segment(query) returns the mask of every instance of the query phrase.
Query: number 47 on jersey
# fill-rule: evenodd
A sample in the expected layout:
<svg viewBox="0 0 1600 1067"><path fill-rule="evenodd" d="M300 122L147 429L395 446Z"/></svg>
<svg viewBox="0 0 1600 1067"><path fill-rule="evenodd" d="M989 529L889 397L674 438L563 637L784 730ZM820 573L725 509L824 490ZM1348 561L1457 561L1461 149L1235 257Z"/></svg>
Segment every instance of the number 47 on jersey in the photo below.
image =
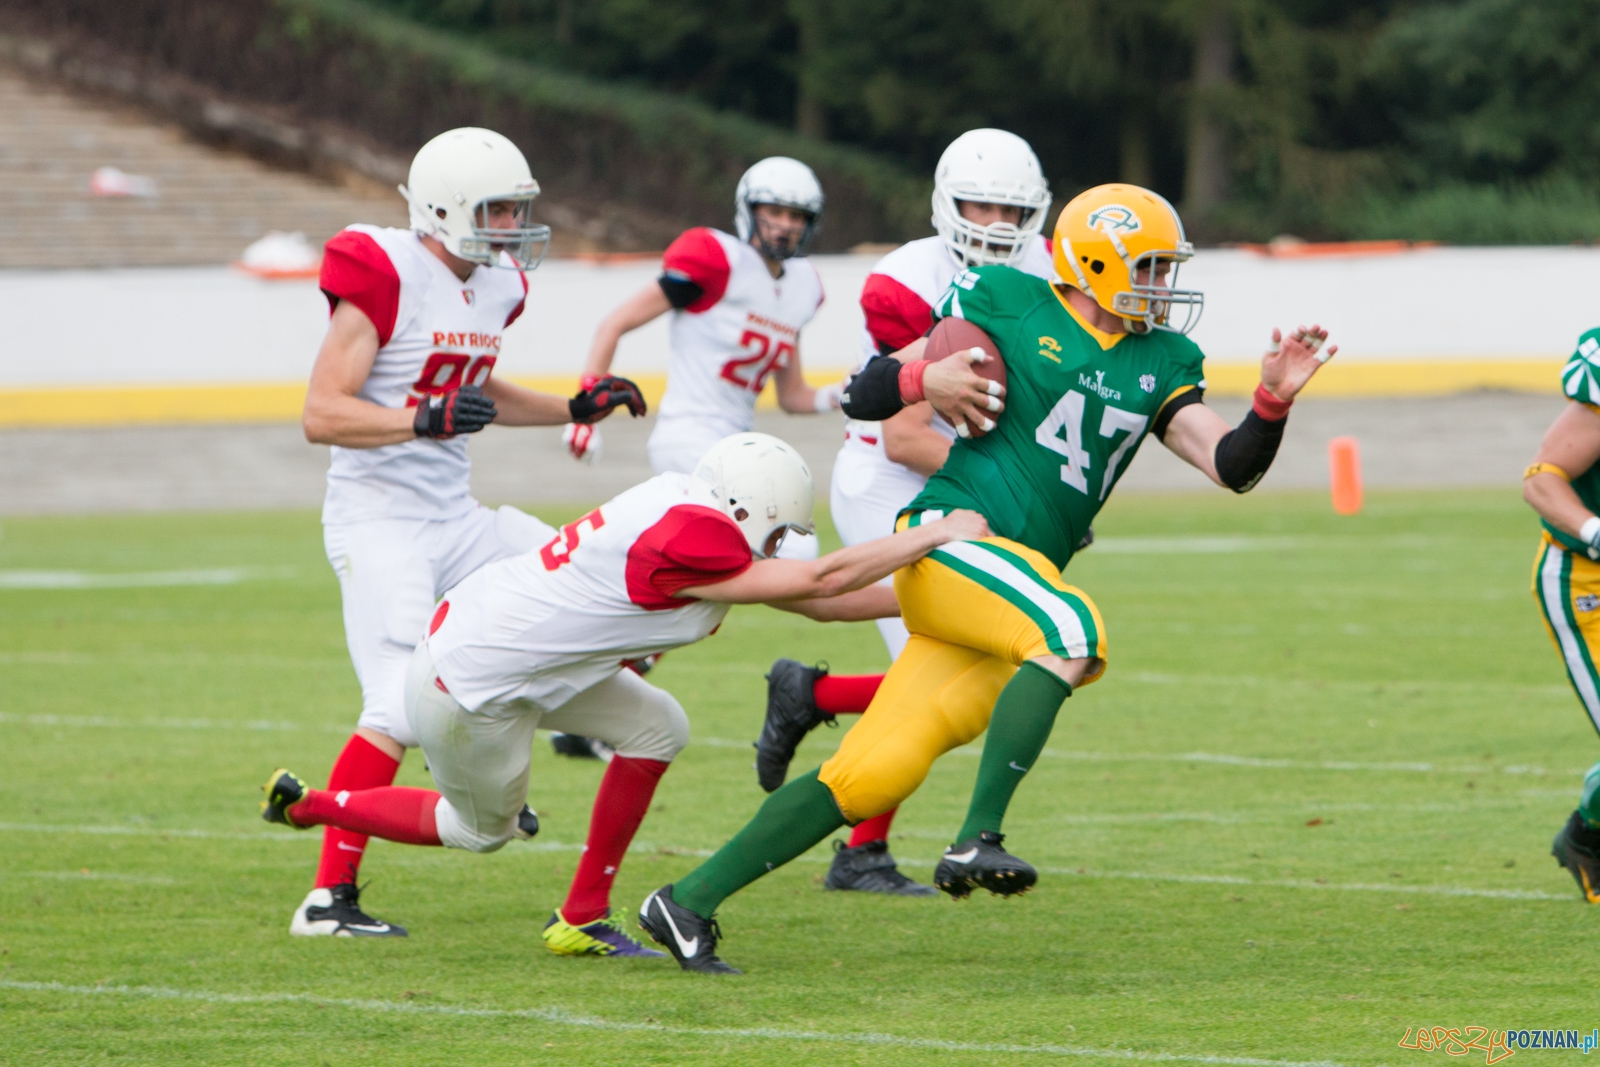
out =
<svg viewBox="0 0 1600 1067"><path fill-rule="evenodd" d="M1066 461L1060 468L1061 480L1086 495L1090 492L1088 479L1093 456L1084 448L1083 435L1086 395L1073 389L1062 397L1035 430L1035 439L1038 444L1062 456ZM1149 417L1107 405L1104 409L1098 432L1101 437L1111 439L1121 432L1127 435L1110 455L1098 491L1098 499L1103 501L1111 488L1124 457L1140 439L1148 423Z"/></svg>

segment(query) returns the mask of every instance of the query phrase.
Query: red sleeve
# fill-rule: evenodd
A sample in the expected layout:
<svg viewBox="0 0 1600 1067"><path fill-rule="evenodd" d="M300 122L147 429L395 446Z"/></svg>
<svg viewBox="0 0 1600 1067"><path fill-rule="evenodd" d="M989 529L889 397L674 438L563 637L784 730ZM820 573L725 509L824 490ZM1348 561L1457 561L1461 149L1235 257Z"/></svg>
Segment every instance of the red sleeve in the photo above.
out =
<svg viewBox="0 0 1600 1067"><path fill-rule="evenodd" d="M394 332L400 299L400 282L398 274L388 256L371 236L357 231L343 230L326 243L319 285L329 301L331 313L340 300L348 300L367 315L377 329L380 346L387 344Z"/></svg>
<svg viewBox="0 0 1600 1067"><path fill-rule="evenodd" d="M663 271L693 282L702 289L702 295L683 309L692 313L701 313L715 305L726 292L731 269L725 252L715 235L708 228L698 227L683 232L667 249L663 258Z"/></svg>
<svg viewBox="0 0 1600 1067"><path fill-rule="evenodd" d="M684 606L688 602L672 595L686 588L714 583L737 577L753 563L753 554L741 531L729 518L714 509L699 505L679 505L668 510L664 517L644 532L629 549L625 575L630 601L648 610L668 610Z"/></svg>
<svg viewBox="0 0 1600 1067"><path fill-rule="evenodd" d="M1048 236L1043 239L1045 250L1047 254L1053 255L1053 238Z"/></svg>
<svg viewBox="0 0 1600 1067"><path fill-rule="evenodd" d="M863 289L860 303L865 316L868 332L881 351L892 352L903 348L925 334L932 325L932 307L902 283L885 274L873 273L868 276Z"/></svg>
<svg viewBox="0 0 1600 1067"><path fill-rule="evenodd" d="M511 311L506 319L505 326L508 327L518 319L524 311L529 286L526 273L519 271L523 294L522 298Z"/></svg>

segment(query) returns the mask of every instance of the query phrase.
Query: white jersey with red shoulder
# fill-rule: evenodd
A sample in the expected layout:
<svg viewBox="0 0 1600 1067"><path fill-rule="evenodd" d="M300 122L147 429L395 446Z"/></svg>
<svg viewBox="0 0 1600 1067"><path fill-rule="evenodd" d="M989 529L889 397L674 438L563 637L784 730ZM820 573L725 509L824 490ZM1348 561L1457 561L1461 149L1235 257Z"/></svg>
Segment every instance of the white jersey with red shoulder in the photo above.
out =
<svg viewBox="0 0 1600 1067"><path fill-rule="evenodd" d="M441 683L468 711L525 699L549 711L615 673L623 663L696 642L714 632L728 611L727 604L674 596L683 589L728 580L744 572L753 563L752 551L736 523L692 493L690 476L671 472L642 483L562 528L556 538L538 550L485 565L445 595L435 612L427 641Z"/></svg>
<svg viewBox="0 0 1600 1067"><path fill-rule="evenodd" d="M963 269L941 237L936 235L906 243L880 259L864 283L860 303L864 316L862 364L877 355L898 351L926 334L932 325L932 304L947 290L956 273ZM922 482L925 478L888 459L883 443L880 423L847 420L846 441L857 450L873 453L876 459ZM1030 243L1016 269L1051 281L1056 278L1049 239L1041 236ZM956 439L954 427L935 413L931 426L950 440Z"/></svg>
<svg viewBox="0 0 1600 1067"><path fill-rule="evenodd" d="M701 227L687 230L670 245L663 257L663 274L695 283L702 292L697 299L672 314L668 384L658 410L662 419L692 418L720 423L725 435L750 430L756 401L770 374L796 360L800 330L812 319L825 296L816 268L803 256L784 261L782 276L773 279L762 256L749 244L719 230Z"/></svg>
<svg viewBox="0 0 1600 1067"><path fill-rule="evenodd" d="M431 252L411 230L358 225L345 228L326 244L319 285L333 307L347 299L366 314L377 330L380 349L358 396L387 408L415 407L423 395L450 391L466 384L484 385L494 370L505 329L523 313L527 290L526 276L515 270L479 265L464 282ZM332 448L323 516L324 524L398 518L451 519L476 506L469 492L470 466L465 439L417 439L371 449Z"/></svg>

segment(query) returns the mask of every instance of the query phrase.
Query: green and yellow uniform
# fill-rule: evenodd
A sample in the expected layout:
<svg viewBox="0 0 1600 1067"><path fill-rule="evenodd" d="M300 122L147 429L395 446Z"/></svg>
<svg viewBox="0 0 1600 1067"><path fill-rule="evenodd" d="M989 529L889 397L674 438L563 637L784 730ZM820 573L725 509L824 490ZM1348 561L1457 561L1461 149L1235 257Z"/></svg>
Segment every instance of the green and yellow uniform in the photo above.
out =
<svg viewBox="0 0 1600 1067"><path fill-rule="evenodd" d="M895 575L895 589L912 638L887 675L871 706L818 775L848 820L859 821L889 809L916 789L939 754L975 739L987 726L997 696L1023 662L1043 655L1094 660L1080 685L1095 681L1104 672L1107 650L1104 624L1090 597L1062 580L1061 571L1167 404L1204 386L1201 351L1185 336L1160 330L1142 335L1102 333L1081 317L1054 285L1006 266L961 271L935 308L936 318L961 317L983 329L996 344L1007 368L1006 408L989 434L955 442L947 462L901 516L901 526L962 507L982 513L997 536L943 546Z"/></svg>
<svg viewBox="0 0 1600 1067"><path fill-rule="evenodd" d="M1588 545L1544 520L1542 537L1533 572L1533 593L1540 606L1548 633L1561 656L1572 686L1596 727L1600 731L1600 581L1600 563ZM1563 391L1568 398L1600 413L1600 327L1582 334L1577 349L1562 370ZM1545 464L1544 470L1567 478L1582 503L1590 510L1600 515L1600 463L1582 472L1565 472Z"/></svg>

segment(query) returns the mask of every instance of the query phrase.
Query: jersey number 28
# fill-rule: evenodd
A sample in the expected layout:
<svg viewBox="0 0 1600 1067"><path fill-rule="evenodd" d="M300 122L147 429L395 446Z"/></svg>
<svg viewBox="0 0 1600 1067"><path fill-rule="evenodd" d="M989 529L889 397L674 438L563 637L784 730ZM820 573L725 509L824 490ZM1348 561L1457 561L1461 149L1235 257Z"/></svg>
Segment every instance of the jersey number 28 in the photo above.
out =
<svg viewBox="0 0 1600 1067"><path fill-rule="evenodd" d="M1036 443L1064 457L1068 461L1060 466L1061 481L1086 494L1090 493L1088 475L1092 457L1082 444L1086 396L1076 389L1065 394L1035 430ZM1110 439L1120 432L1126 432L1127 436L1110 456L1097 496L1103 501L1112 485L1124 456L1139 439L1148 422L1148 417L1106 405L1104 409L1098 435Z"/></svg>

